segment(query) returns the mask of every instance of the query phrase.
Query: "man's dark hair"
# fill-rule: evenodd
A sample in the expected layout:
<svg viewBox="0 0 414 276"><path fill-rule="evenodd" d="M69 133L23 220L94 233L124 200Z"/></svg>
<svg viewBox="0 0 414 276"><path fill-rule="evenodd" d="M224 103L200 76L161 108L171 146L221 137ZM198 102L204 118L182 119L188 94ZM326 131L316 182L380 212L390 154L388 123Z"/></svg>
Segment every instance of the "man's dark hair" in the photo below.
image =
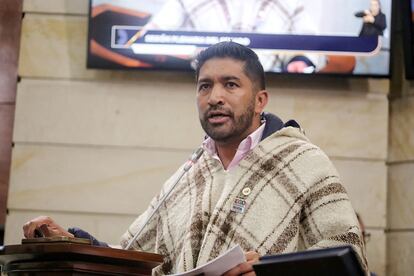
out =
<svg viewBox="0 0 414 276"><path fill-rule="evenodd" d="M263 68L256 53L247 47L237 43L231 41L229 42L221 42L211 46L199 53L195 60L196 79L198 80L200 69L204 64L207 61L213 58L230 58L244 62L244 71L247 76L252 82L259 90L265 90L265 76Z"/></svg>

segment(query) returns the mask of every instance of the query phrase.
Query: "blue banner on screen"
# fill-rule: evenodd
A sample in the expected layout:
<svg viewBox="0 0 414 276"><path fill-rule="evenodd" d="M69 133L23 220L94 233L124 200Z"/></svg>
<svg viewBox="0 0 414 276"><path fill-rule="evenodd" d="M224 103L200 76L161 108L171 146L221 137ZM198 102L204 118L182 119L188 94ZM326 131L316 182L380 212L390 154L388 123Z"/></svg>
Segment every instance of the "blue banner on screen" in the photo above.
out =
<svg viewBox="0 0 414 276"><path fill-rule="evenodd" d="M142 48L150 48L157 54L164 54L163 52L159 53L156 47L165 45L174 46L181 45L186 46L190 45L195 47L189 48L184 46L183 49L196 49L202 47L206 47L224 41L234 41L254 49L276 50L278 53L280 50L293 51L309 51L325 53L366 54L375 54L380 48L380 36L374 36L353 37L345 36L328 36L306 35L284 35L239 33L202 32L176 31L158 31L148 30L133 42L130 46L146 45ZM124 48L127 44L140 29L138 28L123 26L114 26L111 44L111 48ZM195 53L185 52L182 53L191 55Z"/></svg>
<svg viewBox="0 0 414 276"><path fill-rule="evenodd" d="M391 0L350 0L346 1L334 0L245 0L95 0L90 0L88 68L141 69L164 69L191 70L192 61L199 51L210 45L223 41L234 41L249 47L256 51L266 71L279 73L334 74L381 76L388 76L389 72L390 42Z"/></svg>

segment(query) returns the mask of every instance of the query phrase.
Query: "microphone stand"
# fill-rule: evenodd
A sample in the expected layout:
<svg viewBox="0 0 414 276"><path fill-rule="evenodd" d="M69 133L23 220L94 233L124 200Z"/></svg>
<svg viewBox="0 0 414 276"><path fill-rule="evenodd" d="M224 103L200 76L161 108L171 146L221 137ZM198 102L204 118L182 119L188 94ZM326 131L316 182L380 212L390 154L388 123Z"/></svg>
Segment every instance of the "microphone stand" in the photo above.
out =
<svg viewBox="0 0 414 276"><path fill-rule="evenodd" d="M190 158L185 165L183 169L178 177L170 188L164 195L160 201L158 203L151 213L147 218L141 228L140 228L129 242L125 248L125 250L129 250L138 237L142 232L148 223L151 219L171 193L172 191L181 179L198 160L201 156L204 150L200 147L192 154Z"/></svg>

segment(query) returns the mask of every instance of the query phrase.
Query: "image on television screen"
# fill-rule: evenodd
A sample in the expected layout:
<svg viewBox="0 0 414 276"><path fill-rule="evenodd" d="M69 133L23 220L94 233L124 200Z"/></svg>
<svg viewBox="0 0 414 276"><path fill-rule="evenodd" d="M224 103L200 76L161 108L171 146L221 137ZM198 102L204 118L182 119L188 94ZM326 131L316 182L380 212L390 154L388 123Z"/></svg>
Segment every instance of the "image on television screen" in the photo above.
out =
<svg viewBox="0 0 414 276"><path fill-rule="evenodd" d="M233 41L252 48L258 55L266 72L313 74L341 74L350 75L389 76L391 13L392 0L261 0L90 0L88 55L88 68L129 69L156 69L191 70L192 61L199 51L213 44L223 41Z"/></svg>

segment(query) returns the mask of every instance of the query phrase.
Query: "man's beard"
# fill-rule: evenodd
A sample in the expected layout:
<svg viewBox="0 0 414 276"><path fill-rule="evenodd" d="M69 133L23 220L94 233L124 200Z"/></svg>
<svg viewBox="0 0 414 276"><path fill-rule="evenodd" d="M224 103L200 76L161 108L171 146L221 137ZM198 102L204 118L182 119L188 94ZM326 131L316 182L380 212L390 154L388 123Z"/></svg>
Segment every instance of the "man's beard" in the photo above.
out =
<svg viewBox="0 0 414 276"><path fill-rule="evenodd" d="M251 126L253 121L254 113L254 109L255 103L254 98L247 107L246 111L235 119L234 113L225 109L220 106L212 106L205 112L200 120L201 125L206 134L215 141L225 143L231 141L235 139L243 139L246 137L241 137ZM208 112L213 111L224 111L229 117L232 122L231 126L225 130L221 130L222 126L218 125L216 126L208 122Z"/></svg>

